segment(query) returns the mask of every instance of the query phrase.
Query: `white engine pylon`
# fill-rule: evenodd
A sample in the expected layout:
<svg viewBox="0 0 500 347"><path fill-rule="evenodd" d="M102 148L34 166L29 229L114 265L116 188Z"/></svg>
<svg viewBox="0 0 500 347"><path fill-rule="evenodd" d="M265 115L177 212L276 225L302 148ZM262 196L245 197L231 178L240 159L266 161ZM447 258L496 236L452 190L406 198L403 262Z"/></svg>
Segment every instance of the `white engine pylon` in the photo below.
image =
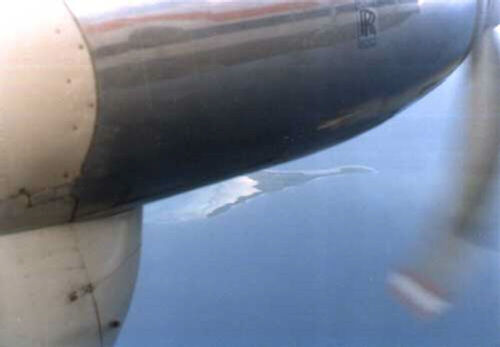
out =
<svg viewBox="0 0 500 347"><path fill-rule="evenodd" d="M127 312L136 281L140 254L142 218L142 208L121 214L98 220L46 228L19 233L0 236L0 346L30 347L34 346L45 347L94 347L113 346Z"/></svg>

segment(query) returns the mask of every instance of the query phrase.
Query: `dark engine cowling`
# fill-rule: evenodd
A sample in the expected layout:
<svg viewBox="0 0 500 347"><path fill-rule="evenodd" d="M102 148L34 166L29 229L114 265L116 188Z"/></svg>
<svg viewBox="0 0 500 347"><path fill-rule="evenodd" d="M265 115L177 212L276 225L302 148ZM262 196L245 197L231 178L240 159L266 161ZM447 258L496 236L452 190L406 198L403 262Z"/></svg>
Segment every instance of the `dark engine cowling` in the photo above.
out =
<svg viewBox="0 0 500 347"><path fill-rule="evenodd" d="M93 67L96 100L82 104L94 113L94 120L86 124L88 142L58 147L30 162L31 175L16 183L6 197L2 227L22 228L66 222L111 213L243 173L296 158L346 140L384 121L442 81L467 55L476 29L478 10L477 1L411 0L318 0L215 1L205 0L183 2L161 1L133 1L91 2L80 0L67 0L66 4L83 37L73 46L87 56ZM33 184L40 167L59 170L58 165L48 165L47 158L74 158L73 169L56 172L57 177L64 177L63 183L40 180ZM67 94L55 94L54 101L75 99L80 91L68 88ZM62 114L68 119L79 106L75 104ZM50 29L54 36L63 35L55 26ZM81 128L68 124L68 134ZM71 78L59 81L70 86ZM80 154L73 156L75 147Z"/></svg>

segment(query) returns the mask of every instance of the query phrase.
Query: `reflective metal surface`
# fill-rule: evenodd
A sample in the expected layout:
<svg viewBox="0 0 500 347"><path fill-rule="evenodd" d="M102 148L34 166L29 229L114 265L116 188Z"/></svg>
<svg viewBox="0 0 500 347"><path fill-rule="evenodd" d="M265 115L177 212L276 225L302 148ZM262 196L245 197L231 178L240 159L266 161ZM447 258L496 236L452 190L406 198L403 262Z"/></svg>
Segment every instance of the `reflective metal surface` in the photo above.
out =
<svg viewBox="0 0 500 347"><path fill-rule="evenodd" d="M99 99L96 133L81 176L72 194L80 201L75 216L79 218L101 211L173 194L225 178L304 155L347 139L382 122L436 85L460 63L469 49L475 28L477 9L476 1L405 0L327 1L192 1L92 2L80 0L66 0L67 4L77 19L89 44L94 61Z"/></svg>

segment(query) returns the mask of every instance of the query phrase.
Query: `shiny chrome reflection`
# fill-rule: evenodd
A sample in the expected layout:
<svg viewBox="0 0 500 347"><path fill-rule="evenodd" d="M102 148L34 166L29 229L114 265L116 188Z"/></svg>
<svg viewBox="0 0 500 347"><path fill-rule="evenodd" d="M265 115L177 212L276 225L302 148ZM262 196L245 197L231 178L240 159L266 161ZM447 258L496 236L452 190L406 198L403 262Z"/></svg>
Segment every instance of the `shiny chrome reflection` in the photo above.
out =
<svg viewBox="0 0 500 347"><path fill-rule="evenodd" d="M436 4L411 0L314 0L216 1L116 1L104 4L79 0L66 0L82 29L90 47L95 67L99 97L99 111L93 144L73 193L79 202L76 218L177 193L298 157L343 141L379 124L433 88L463 60L469 49L476 23L476 0L464 0L458 5L452 2Z"/></svg>

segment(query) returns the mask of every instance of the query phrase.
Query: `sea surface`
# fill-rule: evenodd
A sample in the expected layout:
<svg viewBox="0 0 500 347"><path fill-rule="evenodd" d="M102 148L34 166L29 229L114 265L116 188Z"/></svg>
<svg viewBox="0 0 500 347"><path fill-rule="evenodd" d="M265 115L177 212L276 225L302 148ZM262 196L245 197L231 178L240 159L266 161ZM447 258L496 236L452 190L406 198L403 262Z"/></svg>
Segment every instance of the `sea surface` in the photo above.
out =
<svg viewBox="0 0 500 347"><path fill-rule="evenodd" d="M350 166L368 168L366 172L326 176L255 194L255 186L234 189L250 197L239 201L229 198L230 208L213 209L206 204L233 189L231 185L208 187L145 207L142 261L134 299L118 343L119 347L156 346L274 346L340 346L344 347L385 346L487 347L500 346L500 265L497 241L500 184L498 179L490 203L482 216L480 228L486 232L474 266L466 269L468 281L462 283L452 309L445 315L431 319L418 319L387 292L386 280L389 272L407 259L409 253L422 246L422 233L432 232L453 202L459 167L463 159L464 86L467 81L463 67L435 91L380 127L336 147L272 169L276 171L312 172Z"/></svg>

